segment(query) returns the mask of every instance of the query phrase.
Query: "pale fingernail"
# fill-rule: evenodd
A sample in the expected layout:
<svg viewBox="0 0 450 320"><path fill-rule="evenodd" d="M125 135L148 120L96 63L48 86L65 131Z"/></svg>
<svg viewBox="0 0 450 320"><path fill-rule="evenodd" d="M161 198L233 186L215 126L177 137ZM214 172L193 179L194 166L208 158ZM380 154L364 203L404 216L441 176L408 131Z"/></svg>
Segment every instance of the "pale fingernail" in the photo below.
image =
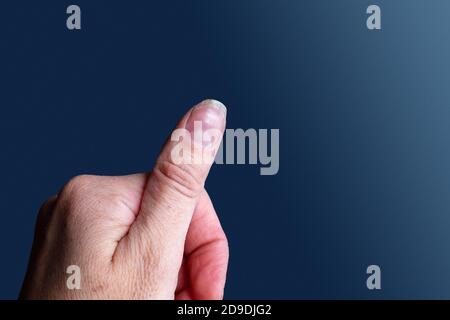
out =
<svg viewBox="0 0 450 320"><path fill-rule="evenodd" d="M195 142L199 144L208 145L220 135L221 136L225 128L226 117L227 109L222 103L216 100L205 100L193 108L187 122L185 127L192 135Z"/></svg>

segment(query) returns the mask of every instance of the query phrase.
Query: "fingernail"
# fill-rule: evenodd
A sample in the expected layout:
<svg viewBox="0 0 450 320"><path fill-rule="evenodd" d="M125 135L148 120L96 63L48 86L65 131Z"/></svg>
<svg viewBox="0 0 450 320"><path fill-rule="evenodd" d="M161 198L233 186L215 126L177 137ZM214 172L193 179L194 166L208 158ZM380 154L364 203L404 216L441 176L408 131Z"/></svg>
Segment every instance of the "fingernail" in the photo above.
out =
<svg viewBox="0 0 450 320"><path fill-rule="evenodd" d="M222 134L225 128L225 124L227 109L222 103L216 100L205 100L193 108L185 127L193 136L195 142L205 145L210 143L209 135L215 130L219 130Z"/></svg>

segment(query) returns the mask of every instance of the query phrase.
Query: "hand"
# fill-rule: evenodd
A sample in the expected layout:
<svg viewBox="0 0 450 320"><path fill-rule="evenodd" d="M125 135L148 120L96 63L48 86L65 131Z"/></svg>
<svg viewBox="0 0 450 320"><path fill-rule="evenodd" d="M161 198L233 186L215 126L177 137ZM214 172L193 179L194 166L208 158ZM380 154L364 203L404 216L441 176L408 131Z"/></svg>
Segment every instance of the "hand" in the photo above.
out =
<svg viewBox="0 0 450 320"><path fill-rule="evenodd" d="M26 299L222 299L228 261L228 247L226 238L204 185L214 157L202 162L189 161L181 162L174 157L181 146L188 147L183 149L183 159L192 159L206 154L204 147L214 156L220 144L225 127L226 109L220 102L207 100L193 108L181 119L175 131L186 131L190 134L181 141L168 140L161 153L152 172L119 177L79 176L68 182L58 195L48 200L41 209L36 226L36 232L29 266L20 297ZM220 137L208 141L193 139L192 147L189 143L194 131L194 123L201 123L204 129L220 133ZM66 269L72 265L79 266L81 278L80 289L68 289Z"/></svg>

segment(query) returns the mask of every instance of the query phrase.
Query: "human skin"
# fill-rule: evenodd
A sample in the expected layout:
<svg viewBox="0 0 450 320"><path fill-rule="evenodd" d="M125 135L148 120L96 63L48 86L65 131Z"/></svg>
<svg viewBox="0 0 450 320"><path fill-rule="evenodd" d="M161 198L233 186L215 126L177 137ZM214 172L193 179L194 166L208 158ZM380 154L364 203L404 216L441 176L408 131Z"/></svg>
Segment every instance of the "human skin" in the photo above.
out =
<svg viewBox="0 0 450 320"><path fill-rule="evenodd" d="M85 175L76 177L67 183L58 194L45 202L39 213L30 261L20 295L20 299L223 299L228 261L228 247L227 240L208 194L203 187L212 162L175 164L170 153L177 143L168 139L151 172L118 177L92 176ZM225 128L226 110L222 104L213 100L206 100L190 110L177 125L176 129L185 128L191 131L193 121L202 121L203 127L217 129L223 134ZM67 267L77 265L81 272L81 289L71 289L67 287ZM211 142L214 151L220 146L220 139ZM199 152L193 147L193 154Z"/></svg>

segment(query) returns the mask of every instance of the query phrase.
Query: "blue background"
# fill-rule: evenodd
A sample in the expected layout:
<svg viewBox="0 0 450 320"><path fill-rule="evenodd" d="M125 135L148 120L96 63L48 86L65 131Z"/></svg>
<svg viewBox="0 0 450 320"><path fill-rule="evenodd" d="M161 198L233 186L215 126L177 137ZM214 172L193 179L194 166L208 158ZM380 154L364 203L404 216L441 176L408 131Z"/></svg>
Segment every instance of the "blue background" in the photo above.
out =
<svg viewBox="0 0 450 320"><path fill-rule="evenodd" d="M37 210L44 200L56 192L70 177L83 173L117 175L150 170L166 135L186 109L202 99L212 97L223 101L229 109L228 128L280 128L280 170L277 176L260 176L258 165L214 166L207 185L230 241L231 255L226 298L450 298L450 1L408 0L386 1L345 0L147 1L75 1L82 9L82 31L72 32L65 29L67 1L13 1L0 4L0 167L2 171L0 187L0 298L16 298L25 272ZM369 291L366 287L366 267L372 263L382 267L382 291ZM373 3L382 8L382 31L369 31L366 27L366 8Z"/></svg>

